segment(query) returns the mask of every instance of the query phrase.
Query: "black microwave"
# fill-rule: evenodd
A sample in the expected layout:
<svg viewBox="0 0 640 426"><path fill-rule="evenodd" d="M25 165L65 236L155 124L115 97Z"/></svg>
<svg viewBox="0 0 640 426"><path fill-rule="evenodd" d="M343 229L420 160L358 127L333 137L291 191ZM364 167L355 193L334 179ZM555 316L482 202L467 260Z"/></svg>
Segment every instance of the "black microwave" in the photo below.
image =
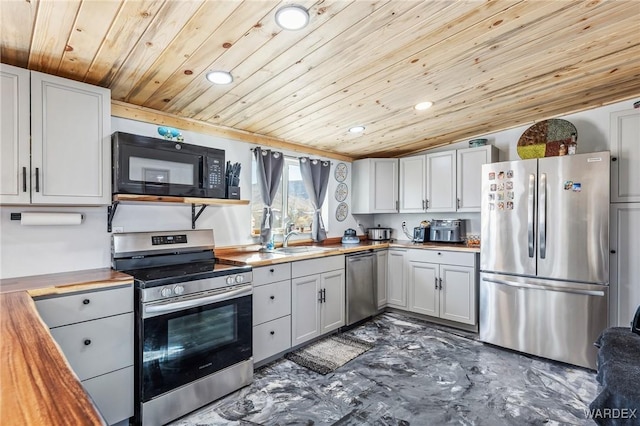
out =
<svg viewBox="0 0 640 426"><path fill-rule="evenodd" d="M225 151L218 149L120 132L112 134L112 193L209 198L225 198Z"/></svg>

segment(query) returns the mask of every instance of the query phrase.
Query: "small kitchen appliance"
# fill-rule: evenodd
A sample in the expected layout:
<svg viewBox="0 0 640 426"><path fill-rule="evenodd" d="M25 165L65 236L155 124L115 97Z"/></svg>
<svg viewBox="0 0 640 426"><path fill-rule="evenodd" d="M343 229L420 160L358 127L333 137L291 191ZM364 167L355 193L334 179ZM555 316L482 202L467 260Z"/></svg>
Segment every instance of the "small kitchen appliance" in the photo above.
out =
<svg viewBox="0 0 640 426"><path fill-rule="evenodd" d="M391 239L391 228L383 227L382 228L379 224L377 228L367 228L367 239L375 241L387 241Z"/></svg>
<svg viewBox="0 0 640 426"><path fill-rule="evenodd" d="M232 266L218 263L214 256L214 230L200 230L123 233L112 235L112 267L134 277L134 309L135 313L134 370L135 425L158 425L167 423L250 383L253 378L252 335L252 268L248 266Z"/></svg>
<svg viewBox="0 0 640 426"><path fill-rule="evenodd" d="M412 241L416 243L424 243L429 241L430 233L430 227L414 227L413 232L413 236Z"/></svg>
<svg viewBox="0 0 640 426"><path fill-rule="evenodd" d="M359 244L360 240L357 236L355 230L351 228L350 228L346 230L345 230L344 234L341 240L342 244Z"/></svg>
<svg viewBox="0 0 640 426"><path fill-rule="evenodd" d="M115 132L112 136L112 183L113 193L206 198L225 198L226 193L225 164L225 151L217 149L120 132Z"/></svg>
<svg viewBox="0 0 640 426"><path fill-rule="evenodd" d="M429 240L435 242L447 242L456 243L463 242L466 234L464 220L460 219L432 219L431 222Z"/></svg>

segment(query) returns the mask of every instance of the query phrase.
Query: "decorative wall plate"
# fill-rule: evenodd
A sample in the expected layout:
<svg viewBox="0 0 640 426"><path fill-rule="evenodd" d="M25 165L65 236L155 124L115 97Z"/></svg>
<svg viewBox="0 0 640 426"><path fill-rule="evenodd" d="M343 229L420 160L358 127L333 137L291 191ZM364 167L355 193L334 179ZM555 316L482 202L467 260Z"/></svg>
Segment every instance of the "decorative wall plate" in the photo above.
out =
<svg viewBox="0 0 640 426"><path fill-rule="evenodd" d="M560 119L549 119L537 123L529 127L521 136L517 144L517 153L521 159L526 159L556 156L560 155L561 147L564 143L566 149L567 145L571 143L573 134L577 145L577 132L576 128L571 122Z"/></svg>
<svg viewBox="0 0 640 426"><path fill-rule="evenodd" d="M347 218L348 214L348 206L346 203L342 202L337 206L336 211L336 219L340 222L344 221Z"/></svg>
<svg viewBox="0 0 640 426"><path fill-rule="evenodd" d="M346 184L344 183L339 183L336 188L335 195L335 199L340 202L344 201L347 197L348 193L348 188Z"/></svg>
<svg viewBox="0 0 640 426"><path fill-rule="evenodd" d="M335 169L334 174L335 179L339 182L343 182L346 178L348 173L348 169L346 164L341 162L337 164Z"/></svg>

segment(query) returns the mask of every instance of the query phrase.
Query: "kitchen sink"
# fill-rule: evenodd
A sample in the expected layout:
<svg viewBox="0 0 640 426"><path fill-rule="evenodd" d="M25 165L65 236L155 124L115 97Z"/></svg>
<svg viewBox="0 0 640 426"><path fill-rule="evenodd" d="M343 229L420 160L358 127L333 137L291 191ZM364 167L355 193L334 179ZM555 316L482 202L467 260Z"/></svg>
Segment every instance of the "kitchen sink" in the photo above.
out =
<svg viewBox="0 0 640 426"><path fill-rule="evenodd" d="M291 247L282 247L275 249L275 253L288 254L298 254L313 253L317 253L332 250L331 248L327 248L311 246L295 246Z"/></svg>

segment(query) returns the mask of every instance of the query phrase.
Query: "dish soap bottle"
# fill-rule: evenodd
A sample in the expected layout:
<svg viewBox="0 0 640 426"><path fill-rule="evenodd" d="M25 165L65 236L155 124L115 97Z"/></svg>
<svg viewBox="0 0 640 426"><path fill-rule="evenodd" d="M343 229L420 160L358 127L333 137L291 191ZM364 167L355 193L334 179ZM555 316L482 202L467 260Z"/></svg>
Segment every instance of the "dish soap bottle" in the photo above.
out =
<svg viewBox="0 0 640 426"><path fill-rule="evenodd" d="M274 242L273 235L271 235L269 240L266 245L266 249L269 251L270 251L274 250L274 246L275 246Z"/></svg>

